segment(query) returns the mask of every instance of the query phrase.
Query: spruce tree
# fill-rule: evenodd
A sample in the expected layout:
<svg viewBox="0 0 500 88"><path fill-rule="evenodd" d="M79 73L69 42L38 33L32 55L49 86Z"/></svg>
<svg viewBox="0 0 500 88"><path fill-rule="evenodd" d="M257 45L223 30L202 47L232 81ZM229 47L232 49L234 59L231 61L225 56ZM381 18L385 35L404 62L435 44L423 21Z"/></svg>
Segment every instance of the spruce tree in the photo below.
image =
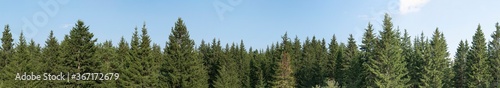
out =
<svg viewBox="0 0 500 88"><path fill-rule="evenodd" d="M1 56L0 69L1 69L7 65L9 63L8 58L11 58L13 50L12 51L13 47L13 43L12 34L10 33L10 29L9 25L5 25L3 33L1 40L2 40L2 48L1 46L2 51L0 56Z"/></svg>
<svg viewBox="0 0 500 88"><path fill-rule="evenodd" d="M29 60L30 60L29 55L28 46L24 37L23 33L22 31L19 38L19 42L17 43L13 53L12 58L8 58L9 63L2 69L3 71L4 76L1 77L12 78L16 78L17 73L22 74L25 72L32 72L28 70L29 68L27 65ZM5 87L33 87L33 85L27 84L27 81L20 81L16 80L14 81L5 81L4 83ZM9 80L13 80L11 79L6 79Z"/></svg>
<svg viewBox="0 0 500 88"><path fill-rule="evenodd" d="M13 43L12 34L10 33L10 29L9 25L5 25L3 33L1 40L2 41L2 45L0 55L0 72L2 72L6 69L3 68L7 68L7 65L11 62L9 61L12 57L13 51L14 53L13 46L14 45ZM0 80L7 80L10 78L7 78L7 74L0 74Z"/></svg>
<svg viewBox="0 0 500 88"><path fill-rule="evenodd" d="M116 51L115 50L113 46L111 41L108 40L103 43L100 43L95 46L97 48L93 57L96 61L96 62L100 62L97 68L93 68L95 69L99 69L98 70L97 72L108 73L117 73L119 69L116 68L118 68L118 64L114 62L116 62L118 61L116 57L117 57ZM117 83L113 81L105 81L97 80L99 81L95 81L100 84L93 85L93 86L102 87L109 87L113 86L113 87L117 86Z"/></svg>
<svg viewBox="0 0 500 88"><path fill-rule="evenodd" d="M140 85L143 87L155 87L159 86L158 81L156 78L153 78L153 75L157 75L159 72L158 68L154 68L153 56L151 56L152 49L151 46L151 40L149 35L148 34L146 26L146 23L144 23L142 27L140 39L141 40L139 45L138 48L139 51L136 53L138 54L136 60L138 60L138 61L142 67L141 69L140 67L141 73L141 80Z"/></svg>
<svg viewBox="0 0 500 88"><path fill-rule="evenodd" d="M330 79L335 79L335 74L338 74L334 71L336 71L336 66L337 62L336 60L339 55L338 54L339 50L339 46L335 35L333 35L330 44L329 42L328 58L327 56L328 60L327 59L326 64L325 68L322 68L326 70L325 74L326 74L325 76Z"/></svg>
<svg viewBox="0 0 500 88"><path fill-rule="evenodd" d="M368 87L375 86L375 74L373 74L368 70L372 59L374 59L374 50L376 42L375 34L373 32L373 25L370 23L368 23L368 25L366 29L365 30L365 34L364 32L362 40L362 44L360 47L361 52L361 56L360 65L361 63L363 67L361 73L360 78L364 78L359 80L361 80L360 85L359 87Z"/></svg>
<svg viewBox="0 0 500 88"><path fill-rule="evenodd" d="M467 87L467 83L468 83L467 79L466 68L467 68L466 64L466 60L468 55L467 55L469 50L469 46L467 42L468 41L460 41L459 45L455 54L454 64L453 67L455 75L454 74L453 83L454 87L459 88L463 88Z"/></svg>
<svg viewBox="0 0 500 88"><path fill-rule="evenodd" d="M499 87L500 78L500 74L497 72L500 72L500 27L499 23L496 23L495 28L496 26L496 29L492 35L491 36L491 37L493 40L489 42L488 51L489 49L489 59L488 59L490 63L491 68L490 72L492 76L492 87Z"/></svg>
<svg viewBox="0 0 500 88"><path fill-rule="evenodd" d="M294 73L292 67L293 69L291 62L291 55L289 55L291 50L291 44L290 40L287 35L287 33L286 32L284 36L282 36L282 41L281 46L279 49L280 53L281 51L281 56L279 60L281 60L278 64L278 68L275 75L276 82L275 80L274 84L273 88L294 88L295 86L295 79L293 75Z"/></svg>
<svg viewBox="0 0 500 88"><path fill-rule="evenodd" d="M357 70L360 69L356 67L358 59L358 48L356 44L356 42L353 37L351 33L350 36L348 39L348 43L347 48L343 54L344 54L344 58L341 59L339 63L341 67L339 72L337 72L337 74L341 74L340 78L338 78L336 79L340 81L340 86L347 86L352 87L356 86L356 82L354 81L358 80L355 78L359 75L356 74L358 73Z"/></svg>
<svg viewBox="0 0 500 88"><path fill-rule="evenodd" d="M413 64L412 63L414 62L409 61L412 59L414 52L413 46L412 45L411 38L406 29L405 28L403 36L401 38L401 47L403 51L402 52L403 57L405 58L405 62L407 63L406 67L407 67L409 73L404 77L407 78L410 80L408 84L410 85L408 86L414 86L412 82L413 81L417 78L412 78L410 74L416 74L417 72L413 71L416 73L413 73L409 72L413 70L410 70ZM418 78L417 80L419 80Z"/></svg>
<svg viewBox="0 0 500 88"><path fill-rule="evenodd" d="M400 45L398 36L396 31L393 30L391 19L388 14L386 14L383 23L383 31L380 32L380 39L375 49L377 50L376 55L376 59L372 59L371 62L370 67L369 71L376 75L375 83L377 86L382 88L393 87L399 88L400 87L408 87L407 83L409 79L403 77L407 74L406 63L404 57L402 57L402 51L399 45Z"/></svg>
<svg viewBox="0 0 500 88"><path fill-rule="evenodd" d="M448 56L446 41L445 42L444 38L437 28L436 29L431 40L430 45L431 43L431 58L427 58L423 59L424 61L424 72L423 70L422 75L423 76L421 79L422 83L419 87L426 87L441 88L444 86L446 77L445 75L451 75L449 74L445 74L445 71L448 67L448 60L446 59Z"/></svg>
<svg viewBox="0 0 500 88"><path fill-rule="evenodd" d="M42 72L52 73L50 74L55 74L60 72L62 68L62 61L60 49L61 49L57 39L55 37L53 33L53 31L51 31L48 38L45 42L45 46L42 50L43 54L42 56L43 58L41 62L45 64L45 66L49 67L51 68L44 68L44 71ZM53 82L48 82L47 87L55 87L60 86L57 84L63 83L59 81L55 81Z"/></svg>
<svg viewBox="0 0 500 88"><path fill-rule="evenodd" d="M241 88L242 86L240 82L241 82L240 75L239 74L239 70L242 70L238 68L237 63L234 58L235 55L231 53L237 52L236 51L235 44L233 43L230 49L226 51L227 54L225 55L228 55L223 58L220 58L220 63L218 71L218 75L215 77L217 78L214 82L214 87L217 88Z"/></svg>
<svg viewBox="0 0 500 88"><path fill-rule="evenodd" d="M169 42L167 42L168 47L164 48L167 55L166 59L167 59L165 64L162 69L162 74L166 79L166 83L171 87L182 87L189 88L193 87L198 88L204 88L208 87L208 75L203 64L203 60L197 56L194 52L194 41L189 38L189 34L183 21L180 17L172 29L171 35L170 33L169 38Z"/></svg>
<svg viewBox="0 0 500 88"><path fill-rule="evenodd" d="M94 44L97 40L98 39L93 39L94 34L89 32L89 26L85 25L83 21L79 20L77 22L70 32L70 34L67 38L67 46L66 44L65 48L67 51L66 57L63 58L65 58L72 62L72 63L67 64L70 69L71 67L70 73L84 73L99 72L97 68L98 68L99 62L96 62L96 59L92 58L93 54L94 56L95 49ZM90 87L95 84L95 81L78 81L75 86L84 87Z"/></svg>
<svg viewBox="0 0 500 88"><path fill-rule="evenodd" d="M490 80L491 76L489 72L489 66L487 60L487 52L486 41L480 25L479 24L477 30L476 28L476 33L474 34L471 47L468 55L466 60L468 68L469 69L467 73L468 75L468 79L467 77L469 87L489 87L490 83Z"/></svg>
<svg viewBox="0 0 500 88"><path fill-rule="evenodd" d="M122 37L118 45L118 48L116 52L118 54L117 59L118 57L120 65L119 69L120 77L117 81L117 87L139 87L135 81L138 76L139 72L137 69L138 66L137 66L136 62L133 61L133 57L131 55L129 45L126 40Z"/></svg>

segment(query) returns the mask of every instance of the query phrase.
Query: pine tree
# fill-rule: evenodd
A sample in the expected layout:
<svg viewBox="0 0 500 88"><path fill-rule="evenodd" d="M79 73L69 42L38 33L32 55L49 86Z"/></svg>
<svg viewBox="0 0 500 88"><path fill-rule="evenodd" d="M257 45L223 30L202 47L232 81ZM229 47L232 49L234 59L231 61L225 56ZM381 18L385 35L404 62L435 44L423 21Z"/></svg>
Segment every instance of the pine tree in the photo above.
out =
<svg viewBox="0 0 500 88"><path fill-rule="evenodd" d="M95 46L96 48L95 54L94 54L93 58L99 62L100 62L97 68L94 68L99 70L96 72L109 73L117 73L119 69L116 69L119 67L118 63L114 63L118 61L116 57L118 56L113 46L111 41L108 40L103 43L100 43ZM100 84L97 84L92 86L105 87L109 87L113 86L113 87L117 86L117 83L114 81L102 81L98 80L100 81L95 81Z"/></svg>
<svg viewBox="0 0 500 88"><path fill-rule="evenodd" d="M223 57L222 46L220 45L220 41L219 41L214 38L211 45L210 46L206 45L207 47L208 48L204 48L202 43L200 50L200 51L205 52L207 53L207 57L205 59L205 65L208 69L209 80L208 81L210 85L209 86L210 88L214 88L213 85L214 81L218 78L215 77L218 75L218 71L220 66L220 60L224 58Z"/></svg>
<svg viewBox="0 0 500 88"><path fill-rule="evenodd" d="M214 83L214 87L217 88L241 88L242 86L240 76L238 71L240 70L237 65L237 63L235 57L237 55L233 54L236 53L236 46L233 42L230 49L226 48L226 55L224 58L220 58L220 63L218 71L218 74Z"/></svg>
<svg viewBox="0 0 500 88"><path fill-rule="evenodd" d="M12 33L11 35L9 25L5 25L5 26L1 40L2 41L2 45L0 55L0 72L5 73L4 70L6 70L7 66L10 62L9 60L12 58L12 55L14 51L13 48L13 44ZM7 74L0 74L0 80L7 80L10 78L7 78ZM3 83L3 82L4 81L0 82Z"/></svg>
<svg viewBox="0 0 500 88"><path fill-rule="evenodd" d="M144 22L141 32L142 30L141 39L138 49L139 51L136 53L138 54L137 59L140 64L141 66L142 64L142 68L140 68L141 72L141 80L140 85L143 87L155 87L159 86L159 85L156 78L153 78L153 75L158 75L155 73L159 73L159 70L156 69L158 68L154 68L153 56L151 56L152 49L151 46L151 42L150 35L149 37L147 30L146 25ZM158 72L156 72L157 70Z"/></svg>
<svg viewBox="0 0 500 88"><path fill-rule="evenodd" d="M406 64L404 57L402 57L402 53L401 49L399 45L399 39L397 34L398 33L393 30L392 25L391 19L388 14L386 14L383 23L383 31L380 32L380 39L375 49L377 50L376 55L376 59L372 59L371 62L370 67L369 71L376 75L377 79L375 79L375 84L379 87L383 88L392 87L398 88L403 87L408 87L407 83L409 79L403 77L407 74L406 67L405 68Z"/></svg>
<svg viewBox="0 0 500 88"><path fill-rule="evenodd" d="M362 44L360 47L362 53L361 57L360 64L362 64L363 68L361 72L362 73L360 77L365 79L359 79L361 80L359 88L360 87L370 87L375 86L375 74L373 74L368 70L372 59L374 59L374 49L377 39L376 41L375 35L373 32L373 25L370 23L368 23L368 25L363 36L362 40Z"/></svg>
<svg viewBox="0 0 500 88"><path fill-rule="evenodd" d="M138 33L138 28L136 27L135 26L134 31L131 40L129 52L130 58L126 63L128 63L129 66L127 67L130 72L130 74L125 74L127 75L130 77L131 77L129 81L131 81L129 86L132 87L140 87L144 86L143 84L144 80L142 75L143 69L144 68L142 64L143 61L141 60L140 51L141 53L140 46L140 37Z"/></svg>
<svg viewBox="0 0 500 88"><path fill-rule="evenodd" d="M445 72L446 68L448 68L448 60L446 59L448 56L446 41L445 42L444 38L437 28L436 29L431 40L430 45L431 43L431 58L427 58L423 59L424 61L424 70L422 74L423 77L421 79L422 83L419 87L425 87L442 88L445 84L444 80L446 79Z"/></svg>
<svg viewBox="0 0 500 88"><path fill-rule="evenodd" d="M335 74L338 74L334 71L336 71L336 66L337 62L336 60L339 55L338 54L339 50L339 46L335 35L333 35L330 43L329 43L328 60L326 62L326 66L322 69L326 69L326 73L325 73L327 78L331 79L335 79Z"/></svg>
<svg viewBox="0 0 500 88"><path fill-rule="evenodd" d="M489 83L491 77L489 71L489 66L487 60L487 49L485 40L484 35L480 26L481 25L479 25L473 37L472 45L466 60L469 71L467 72L469 77L467 78L469 87L489 87L490 83Z"/></svg>
<svg viewBox="0 0 500 88"><path fill-rule="evenodd" d="M454 87L459 88L463 88L467 87L467 82L468 82L466 78L467 78L466 69L467 68L466 63L466 59L469 49L467 41L460 41L459 45L456 52L454 61L454 65L453 67L455 75L453 79L454 83Z"/></svg>
<svg viewBox="0 0 500 88"><path fill-rule="evenodd" d="M263 76L264 72L263 66L264 66L262 61L264 61L261 59L264 59L263 55L257 50L253 51L254 50L250 47L249 51L252 51L250 54L251 58L250 65L250 75L249 75L251 79L250 82L251 87L254 88L262 88L266 86L265 83L264 74Z"/></svg>
<svg viewBox="0 0 500 88"><path fill-rule="evenodd" d="M64 62L61 62L63 58L61 58L60 46L57 39L55 37L53 33L53 31L51 31L49 36L47 40L44 42L46 43L44 48L42 49L43 55L42 53L43 58L41 62L46 64L44 65L52 68L44 68L44 71L41 72L45 72L53 74L60 73L60 72L62 68L62 63ZM57 85L63 83L59 81L55 81L53 82L47 82L47 87L56 87L60 85Z"/></svg>
<svg viewBox="0 0 500 88"><path fill-rule="evenodd" d="M149 69L151 69L150 79L149 79L152 84L156 84L151 86L155 87L162 87L161 78L160 80L161 75L160 72L161 64L164 63L163 58L164 56L161 49L160 45L156 44L153 44L151 53L150 57L152 60L150 61L150 65L151 64Z"/></svg>
<svg viewBox="0 0 500 88"><path fill-rule="evenodd" d="M100 62L96 62L96 59L92 58L93 54L94 56L95 49L94 44L97 40L98 39L93 39L93 33L89 33L89 26L86 26L83 21L79 20L77 22L70 32L70 34L67 39L67 46L66 44L65 48L67 51L66 57L63 58L69 59L72 63L68 64L71 69L69 72L72 73L83 73L100 72L96 69ZM95 84L95 81L78 81L75 86L86 87L90 87Z"/></svg>
<svg viewBox="0 0 500 88"><path fill-rule="evenodd" d="M489 59L488 59L490 63L491 69L490 71L493 78L492 83L492 87L499 87L500 78L500 74L496 72L500 72L500 27L499 23L496 23L495 28L496 26L496 29L492 35L491 36L491 37L493 40L489 42L489 44L488 48L489 52L488 57L489 55Z"/></svg>
<svg viewBox="0 0 500 88"><path fill-rule="evenodd" d="M287 33L285 33L285 35L281 37L283 38L279 51L281 51L281 56L280 60L278 64L278 68L275 75L276 79L276 80L274 83L274 84L273 88L294 88L295 86L295 79L293 75L294 73L292 69L293 68L291 64L291 58L289 54L289 53L291 50L291 44L290 40L287 35Z"/></svg>
<svg viewBox="0 0 500 88"><path fill-rule="evenodd" d="M8 58L12 58L11 57L13 51L12 48L13 48L13 44L12 33L11 35L9 25L5 25L5 26L2 38L1 37L2 43L2 48L1 46L2 52L0 53L1 58L0 67L1 70L6 65L9 63Z"/></svg>
<svg viewBox="0 0 500 88"><path fill-rule="evenodd" d="M355 78L359 75L357 75L357 70L360 69L355 66L357 66L358 56L358 48L356 44L356 42L353 37L351 33L350 36L348 39L348 43L347 48L343 54L344 54L344 58L341 59L339 63L341 67L339 72L337 72L337 74L341 74L340 78L338 78L336 79L340 81L340 86L343 86L354 87L357 85L355 81L358 80Z"/></svg>
<svg viewBox="0 0 500 88"><path fill-rule="evenodd" d="M205 66L203 64L203 60L197 56L194 52L194 41L189 38L189 34L183 21L180 17L172 29L171 35L170 33L169 38L169 42L167 42L168 47L166 47L164 51L165 51L167 55L166 60L167 61L163 67L162 75L166 77L166 83L171 87L179 87L192 88L190 87L203 88L208 87L208 77Z"/></svg>
<svg viewBox="0 0 500 88"><path fill-rule="evenodd" d="M8 58L9 63L2 69L3 71L4 76L2 77L11 78L15 78L17 73L22 74L25 72L31 72L29 69L28 65L27 67L28 62L30 59L28 48L27 49L28 46L24 37L23 32L21 32L19 39L19 43L17 43L17 44L12 53L13 53L12 58ZM25 87L31 87L33 86L29 84L28 85L26 81L19 81L15 80L17 81L5 81L5 87L20 87L18 86ZM6 79L9 80L13 80L11 79Z"/></svg>
<svg viewBox="0 0 500 88"><path fill-rule="evenodd" d="M417 78L412 78L410 74L416 74L417 72L413 70L415 73L410 72L412 68L411 68L413 64L412 64L411 60L413 56L414 52L411 40L411 38L406 29L405 28L404 33L401 39L401 48L403 49L402 54L406 61L404 61L408 64L406 66L407 68L409 73L404 77L407 78L410 80L408 84L411 86L415 86L417 85L413 85L412 81L413 81ZM419 80L418 78L417 80Z"/></svg>
<svg viewBox="0 0 500 88"><path fill-rule="evenodd" d="M136 78L140 76L136 75L140 73L139 72L137 69L138 65L133 62L133 58L131 55L129 45L125 40L123 37L122 37L118 45L117 54L118 54L117 59L118 57L120 65L119 69L120 77L117 81L118 88L119 87L138 87L138 86L135 82Z"/></svg>

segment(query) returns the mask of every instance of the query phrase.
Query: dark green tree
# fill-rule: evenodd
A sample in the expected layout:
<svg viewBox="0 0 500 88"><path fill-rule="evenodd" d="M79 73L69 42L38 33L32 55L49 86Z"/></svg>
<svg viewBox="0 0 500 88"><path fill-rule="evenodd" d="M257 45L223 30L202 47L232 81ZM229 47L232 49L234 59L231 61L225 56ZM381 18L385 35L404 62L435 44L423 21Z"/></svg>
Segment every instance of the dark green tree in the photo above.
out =
<svg viewBox="0 0 500 88"><path fill-rule="evenodd" d="M454 74L453 83L454 87L459 88L463 88L467 87L467 82L468 82L466 78L467 78L466 69L467 68L466 64L466 60L468 55L467 55L469 50L469 46L467 42L468 41L460 41L459 45L455 54L454 64L453 67L455 75Z"/></svg>
<svg viewBox="0 0 500 88"><path fill-rule="evenodd" d="M467 66L469 66L467 82L469 87L488 87L490 86L491 76L489 72L490 67L487 59L487 50L486 41L480 25L479 24L477 30L476 28L476 33L474 34L470 49L469 53L466 60Z"/></svg>
<svg viewBox="0 0 500 88"><path fill-rule="evenodd" d="M8 58L11 58L13 51L13 43L12 34L10 33L10 29L9 25L5 25L4 32L3 30L3 35L1 39L2 41L2 48L1 46L2 51L0 56L1 56L0 69L1 69L7 65L9 63Z"/></svg>
<svg viewBox="0 0 500 88"><path fill-rule="evenodd" d="M380 32L380 39L375 48L377 50L376 54L375 52L376 58L371 60L370 62L372 62L369 67L370 72L372 72L376 77L375 82L376 86L383 88L393 87L397 88L404 87L408 87L407 83L408 83L409 79L404 77L408 72L407 73L406 63L404 57L402 57L402 51L400 46L400 41L398 37L397 32L393 30L393 25L391 21L391 19L388 14L386 14L383 23L383 31Z"/></svg>
<svg viewBox="0 0 500 88"><path fill-rule="evenodd" d="M327 60L325 66L326 64L325 68L322 68L326 70L325 75L325 76L330 79L335 79L335 74L338 74L334 71L336 71L336 66L337 62L336 59L337 59L339 55L338 56L339 50L339 45L336 39L336 37L337 36L333 35L328 47L329 47Z"/></svg>
<svg viewBox="0 0 500 88"><path fill-rule="evenodd" d="M77 22L70 32L70 36L69 34L66 41L67 41L67 45L64 46L67 54L64 58L68 59L69 62L64 66L66 66L70 68L69 72L72 73L86 73L99 72L99 70L97 69L100 64L95 58L92 58L95 52L95 49L94 44L97 40L98 39L93 39L94 34L89 32L89 26L85 25L83 21L79 20ZM93 81L76 81L78 82L72 82L77 84L74 86L85 87L91 87L97 82Z"/></svg>
<svg viewBox="0 0 500 88"><path fill-rule="evenodd" d="M336 79L340 81L340 86L353 87L357 86L356 82L354 82L358 79L355 77L359 76L356 74L358 73L357 71L361 68L357 68L357 62L359 58L358 55L359 51L353 36L350 33L350 37L348 39L348 43L347 48L343 54L344 58L341 59L339 63L340 65L340 71L336 73L338 74L342 74Z"/></svg>
<svg viewBox="0 0 500 88"><path fill-rule="evenodd" d="M118 48L116 52L118 55L117 57L120 64L119 70L120 76L120 77L117 81L117 87L139 87L135 80L139 77L138 74L140 74L138 69L139 69L136 63L136 62L133 61L133 57L131 56L129 44L124 40L123 36L118 44Z"/></svg>
<svg viewBox="0 0 500 88"><path fill-rule="evenodd" d="M14 45L13 43L12 34L10 33L10 29L9 25L5 25L3 33L1 40L2 41L2 45L0 55L0 72L5 72L2 70L6 70L4 67L6 68L10 61L9 61L12 57L13 51L14 53L13 46ZM7 80L10 78L7 78L7 74L0 74L0 80ZM3 83L3 82L4 81L0 82Z"/></svg>
<svg viewBox="0 0 500 88"><path fill-rule="evenodd" d="M189 38L189 34L187 29L182 19L180 17L172 29L171 35L170 33L169 38L169 42L167 42L167 46L165 49L167 62L162 67L162 74L165 78L165 82L170 87L174 87L179 88L177 87L192 88L204 88L208 87L208 75L205 67L203 64L203 60L196 55L194 48L194 41Z"/></svg>
<svg viewBox="0 0 500 88"><path fill-rule="evenodd" d="M373 25L370 23L368 23L368 25L366 29L365 28L365 32L363 35L362 41L362 45L360 45L361 55L361 59L359 64L361 64L363 68L360 70L362 70L361 72L362 74L358 77L363 78L360 82L359 87L371 87L375 86L375 74L372 73L368 70L372 59L374 59L374 54L375 56L374 50L377 39L374 37L376 36L373 32Z"/></svg>
<svg viewBox="0 0 500 88"><path fill-rule="evenodd" d="M492 39L494 39L489 42L488 51L489 49L489 55L488 53L489 59L487 60L489 60L491 68L490 72L493 78L492 79L492 87L499 87L500 78L500 74L497 72L500 72L500 27L499 23L496 23L495 27L497 28L491 36Z"/></svg>
<svg viewBox="0 0 500 88"><path fill-rule="evenodd" d="M293 68L291 63L292 59L290 53L289 53L292 49L290 38L289 39L286 32L285 35L282 36L282 41L281 46L278 51L282 52L281 53L281 56L279 60L281 60L278 64L278 68L276 71L274 84L273 88L293 88L296 86L295 82L295 78L293 75L294 73L292 68Z"/></svg>
<svg viewBox="0 0 500 88"><path fill-rule="evenodd" d="M45 46L42 50L43 54L42 55L43 57L41 62L45 64L45 66L50 67L52 68L44 68L42 72L52 73L53 74L60 73L62 68L62 59L64 58L61 58L61 49L57 39L55 37L53 33L53 31L51 31L49 36L47 40L45 42ZM56 87L60 85L57 85L63 83L59 81L55 81L53 82L47 82L47 87Z"/></svg>
<svg viewBox="0 0 500 88"><path fill-rule="evenodd" d="M448 63L449 63L447 59L448 55L446 42L441 32L436 28L431 41L430 40L431 50L430 52L432 57L423 59L424 62L422 76L423 76L421 79L422 83L419 87L426 87L441 88L444 86L446 77L445 75L451 75L449 74L445 74L445 70L449 67Z"/></svg>

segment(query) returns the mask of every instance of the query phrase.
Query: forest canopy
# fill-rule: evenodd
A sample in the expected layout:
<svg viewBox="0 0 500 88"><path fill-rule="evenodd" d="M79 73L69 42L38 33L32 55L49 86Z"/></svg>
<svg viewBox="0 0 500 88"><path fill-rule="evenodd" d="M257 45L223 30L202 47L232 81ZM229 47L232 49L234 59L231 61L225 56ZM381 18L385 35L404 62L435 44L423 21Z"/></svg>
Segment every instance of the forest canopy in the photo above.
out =
<svg viewBox="0 0 500 88"><path fill-rule="evenodd" d="M297 37L291 38L286 32L281 36L282 40L276 43L272 43L265 49L246 48L244 42L228 44L222 44L216 39L209 41L202 40L200 45L195 47L195 41L191 39L187 26L180 17L173 26L163 49L156 43L152 43L145 23L140 29L136 27L129 43L123 36L115 47L112 41L98 42L93 33L89 32L90 27L80 20L76 22L69 33L65 35L60 43L51 30L43 47L33 40L27 41L21 31L20 36L12 36L10 25L5 25L1 38L0 57L0 87L112 87L127 88L131 87L176 88L296 88L336 88L340 87L355 88L375 87L380 88L451 88L478 87L482 88L499 87L500 75L500 25L496 23L494 32L487 38L479 24L471 40L461 40L458 46L452 45L452 47L458 47L455 54L450 55L447 42L443 32L436 28L432 36L427 37L422 32L420 36L411 37L407 31L395 28L389 15L385 14L380 31L375 31L372 24L368 23L361 40L356 40L351 34L346 42L337 41L336 33L332 33L331 41L326 43L324 39L318 39L314 36L307 38L303 42ZM88 80L16 80L19 74L41 74L45 73L53 74L102 73L120 74L115 79L105 80L92 79ZM15 43L13 37L19 37L19 42ZM490 37L492 41L485 41ZM355 42L361 42L360 46Z"/></svg>

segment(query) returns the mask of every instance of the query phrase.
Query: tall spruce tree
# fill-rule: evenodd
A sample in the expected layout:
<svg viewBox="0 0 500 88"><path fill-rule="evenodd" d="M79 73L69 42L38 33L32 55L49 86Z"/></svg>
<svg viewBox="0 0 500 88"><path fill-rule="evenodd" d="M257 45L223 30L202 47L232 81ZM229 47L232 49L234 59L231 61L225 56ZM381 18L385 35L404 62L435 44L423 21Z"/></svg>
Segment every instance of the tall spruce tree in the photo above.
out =
<svg viewBox="0 0 500 88"><path fill-rule="evenodd" d="M241 88L242 86L240 76L238 71L240 70L237 65L236 58L235 60L236 55L235 54L237 50L236 49L237 46L233 43L229 49L227 47L226 50L226 54L225 58L221 58L220 62L220 66L219 66L217 78L214 83L214 87L217 88Z"/></svg>
<svg viewBox="0 0 500 88"><path fill-rule="evenodd" d="M281 60L278 64L278 68L275 75L276 82L275 80L273 88L294 88L295 86L295 77L293 76L293 72L294 73L292 68L293 68L291 63L292 59L290 53L292 48L290 40L287 35L287 33L284 33L286 34L282 36L282 41L281 46L279 49L280 53L281 51L281 56L279 60Z"/></svg>
<svg viewBox="0 0 500 88"><path fill-rule="evenodd" d="M10 34L10 29L9 25L5 25L4 30L2 34L2 39L1 37L2 45L0 55L0 72L5 72L2 70L6 70L7 66L10 62L9 60L12 58L12 55L14 51L13 48L13 40L11 32ZM7 76L6 75L8 74L0 74L0 80L8 80ZM3 81L0 83L4 83Z"/></svg>
<svg viewBox="0 0 500 88"><path fill-rule="evenodd" d="M97 40L98 39L93 39L94 34L89 32L89 26L85 25L83 21L79 20L77 22L70 32L70 34L68 37L66 49L68 50L66 59L71 59L74 63L70 64L69 66L72 70L71 69L70 73L85 73L100 72L96 69L99 64L96 59L92 58L95 52L95 49L94 44ZM78 81L75 86L84 87L90 87L95 84L95 81Z"/></svg>
<svg viewBox="0 0 500 88"><path fill-rule="evenodd" d="M492 76L492 81L491 86L494 87L499 87L500 78L500 74L497 72L500 72L500 27L499 23L496 23L495 27L496 29L492 35L491 36L492 39L494 39L489 42L488 51L489 49L489 55L488 53L489 59L487 60L489 60L491 68L490 72Z"/></svg>
<svg viewBox="0 0 500 88"><path fill-rule="evenodd" d="M11 58L13 50L12 51L13 47L13 43L12 34L10 33L10 29L9 25L5 25L3 33L1 40L2 40L2 48L1 46L2 51L0 56L1 56L0 69L1 69L6 66L9 62L8 63L8 58Z"/></svg>
<svg viewBox="0 0 500 88"><path fill-rule="evenodd" d="M467 73L468 73L468 86L471 87L488 87L490 86L490 82L491 76L489 72L489 64L487 61L487 52L486 41L480 25L479 24L477 30L476 28L476 33L474 34L471 47L468 55L466 60L467 65L469 69Z"/></svg>
<svg viewBox="0 0 500 88"><path fill-rule="evenodd" d="M469 50L469 46L467 42L468 41L460 41L459 45L455 54L454 64L453 67L455 75L454 74L453 83L454 87L459 88L463 88L467 87L467 79L466 68L467 68L466 64L466 60L468 55L467 55Z"/></svg>
<svg viewBox="0 0 500 88"><path fill-rule="evenodd" d="M413 64L410 64L413 62L408 61L412 59L414 52L411 40L411 36L408 33L406 29L405 28L403 36L401 38L401 47L403 51L402 52L403 57L405 58L405 62L407 63L406 66L408 70L409 73L404 77L407 78L410 80L408 84L411 86L412 86L412 82L411 84L412 79L410 74L414 74L416 73L411 73L410 70Z"/></svg>
<svg viewBox="0 0 500 88"><path fill-rule="evenodd" d="M96 72L107 73L114 73L118 72L119 69L118 68L117 58L115 58L119 55L117 55L114 47L113 46L111 41L107 40L103 43L100 43L95 46L96 48L96 50L94 56L91 58L93 58L99 62L98 68L94 68L99 70ZM92 86L103 87L109 87L113 86L113 87L117 86L117 83L114 81L105 81L99 80L98 82L97 80L98 85L94 85Z"/></svg>
<svg viewBox="0 0 500 88"><path fill-rule="evenodd" d="M375 86L375 79L374 81L375 75L368 70L372 59L374 59L374 50L376 42L375 34L373 32L373 25L370 23L368 23L368 25L366 29L365 30L365 34L364 32L362 40L362 44L360 47L361 53L361 57L360 64L362 64L362 68L363 66L360 77L364 79L360 79L361 81L359 85L361 85L358 87L370 87Z"/></svg>
<svg viewBox="0 0 500 88"><path fill-rule="evenodd" d="M356 86L356 85L355 81L357 80L356 77L358 76L356 70L357 68L355 67L357 63L358 59L358 48L356 44L356 42L353 37L351 33L350 36L348 39L348 43L347 48L343 54L344 54L344 58L341 59L339 63L341 67L340 68L340 72L336 72L339 74L341 74L340 78L338 78L336 79L340 81L340 86L352 87Z"/></svg>
<svg viewBox="0 0 500 88"><path fill-rule="evenodd" d="M169 37L169 42L167 42L167 46L164 51L165 51L167 55L166 59L167 59L165 64L162 69L162 75L166 78L165 82L171 87L200 88L204 88L208 87L208 77L206 69L201 58L198 58L194 52L194 41L189 38L189 34L185 24L181 18L178 19L174 27L170 30L172 31Z"/></svg>
<svg viewBox="0 0 500 88"><path fill-rule="evenodd" d="M45 42L45 46L42 50L43 54L43 59L41 62L45 64L45 66L50 67L52 68L45 68L43 72L52 73L50 74L55 74L60 72L62 68L61 65L63 63L62 60L64 58L61 58L61 49L57 39L55 37L53 33L53 31L51 31L48 38ZM63 83L59 81L55 81L53 82L48 82L47 87L55 87L60 86L57 84Z"/></svg>
<svg viewBox="0 0 500 88"><path fill-rule="evenodd" d="M335 74L338 74L334 71L336 71L336 66L337 62L336 60L339 55L338 56L339 49L339 45L336 39L336 37L337 36L333 35L330 44L329 42L328 58L327 56L328 60L327 59L326 64L325 68L322 69L326 69L325 76L329 79L335 79Z"/></svg>
<svg viewBox="0 0 500 88"><path fill-rule="evenodd" d="M139 67L137 63L133 61L133 57L131 56L130 49L129 45L127 41L125 41L124 37L122 37L118 45L118 48L116 52L118 54L117 58L121 60L119 60L120 65L119 69L120 77L117 81L117 87L139 87L135 81L139 76L136 74L139 74L139 71L137 67Z"/></svg>
<svg viewBox="0 0 500 88"><path fill-rule="evenodd" d="M376 55L376 59L370 60L375 63L370 63L370 72L371 72L376 75L376 76L375 82L376 86L383 88L392 87L400 88L398 87L408 87L407 83L409 79L403 77L407 74L406 64L405 60L402 56L402 51L399 45L400 45L398 36L396 31L393 30L393 25L391 21L391 19L388 14L385 14L385 17L383 23L383 31L380 32L380 39L375 49L377 50Z"/></svg>
<svg viewBox="0 0 500 88"><path fill-rule="evenodd" d="M427 58L423 59L424 61L424 72L423 70L422 75L423 76L421 79L422 83L419 87L426 87L441 88L444 86L446 77L445 75L449 75L450 74L445 74L445 71L448 67L448 60L446 59L448 56L446 41L444 39L441 32L436 28L431 41L430 43L431 45L431 58Z"/></svg>
<svg viewBox="0 0 500 88"><path fill-rule="evenodd" d="M15 48L13 48L14 50L12 57L13 58L8 58L9 63L2 69L3 71L3 76L1 77L6 77L7 79L8 80L13 80L7 78L16 78L17 73L18 74L22 74L25 72L32 72L28 70L30 68L27 66L29 59L30 61L29 55L28 46L24 37L23 33L22 31L19 38L19 42L17 43ZM30 84L26 84L28 83L26 81L22 81L14 80L16 81L5 81L4 84L5 87L15 87L19 86L24 87L34 87Z"/></svg>

